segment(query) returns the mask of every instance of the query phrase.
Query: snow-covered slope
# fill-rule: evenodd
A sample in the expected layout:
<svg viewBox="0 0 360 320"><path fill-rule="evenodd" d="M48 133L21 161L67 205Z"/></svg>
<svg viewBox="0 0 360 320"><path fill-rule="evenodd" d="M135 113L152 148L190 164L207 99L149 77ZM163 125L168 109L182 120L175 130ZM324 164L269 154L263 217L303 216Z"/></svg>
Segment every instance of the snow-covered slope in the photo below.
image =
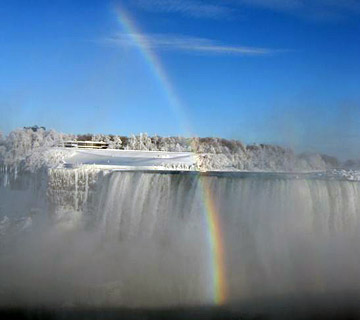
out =
<svg viewBox="0 0 360 320"><path fill-rule="evenodd" d="M97 168L127 170L169 170L173 169L180 170L194 170L196 165L196 155L190 152L172 152L150 151L121 150L111 149L104 150L88 149L73 149L57 148L52 152L58 152L62 154L67 154L63 159L63 166L71 168L82 166L96 166Z"/></svg>

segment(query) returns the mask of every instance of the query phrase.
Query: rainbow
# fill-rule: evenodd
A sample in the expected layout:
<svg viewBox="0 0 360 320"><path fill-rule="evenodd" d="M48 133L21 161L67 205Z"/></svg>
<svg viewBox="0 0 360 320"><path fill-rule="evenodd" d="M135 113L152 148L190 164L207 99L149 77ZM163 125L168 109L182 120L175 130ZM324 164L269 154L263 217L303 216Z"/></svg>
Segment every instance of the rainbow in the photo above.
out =
<svg viewBox="0 0 360 320"><path fill-rule="evenodd" d="M202 194L204 202L204 214L207 233L207 238L209 245L209 253L211 280L211 292L213 303L217 305L222 305L226 302L227 296L227 291L225 271L225 254L222 230L220 216L215 203L213 197L208 179L204 179L202 175L199 175L199 182L202 190ZM140 30L136 25L134 21L124 9L119 6L115 8L116 17L124 33L129 36L138 49L154 76L158 82L159 86L163 89L166 96L172 109L186 133L190 133L190 127L183 111L184 107L174 89L165 70L156 54L151 50L151 46L146 43L146 37L142 36Z"/></svg>
<svg viewBox="0 0 360 320"><path fill-rule="evenodd" d="M227 294L225 272L225 256L223 239L224 239L222 232L220 216L218 212L216 204L213 199L213 195L211 191L210 183L208 179L203 179L203 176L200 176L200 182L202 187L205 210L206 223L208 232L208 241L210 245L213 286L213 299L215 304L222 305L226 302Z"/></svg>
<svg viewBox="0 0 360 320"><path fill-rule="evenodd" d="M146 37L141 37L142 34L137 26L124 9L117 6L115 9L116 17L124 32L132 41L137 47L144 60L147 64L158 83L159 87L163 89L164 93L168 100L172 110L178 118L184 132L190 133L190 127L187 119L183 111L183 106L170 81L159 59L151 49L150 45L146 43Z"/></svg>

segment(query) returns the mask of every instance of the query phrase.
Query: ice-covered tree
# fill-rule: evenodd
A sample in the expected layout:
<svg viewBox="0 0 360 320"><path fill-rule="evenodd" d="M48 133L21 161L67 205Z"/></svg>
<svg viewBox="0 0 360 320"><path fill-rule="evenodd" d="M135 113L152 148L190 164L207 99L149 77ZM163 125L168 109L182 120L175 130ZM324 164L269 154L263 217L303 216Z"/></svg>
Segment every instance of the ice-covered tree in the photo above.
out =
<svg viewBox="0 0 360 320"><path fill-rule="evenodd" d="M114 149L121 149L122 145L122 141L120 137L121 136L113 136L112 140L111 140L107 143L109 143L109 148Z"/></svg>

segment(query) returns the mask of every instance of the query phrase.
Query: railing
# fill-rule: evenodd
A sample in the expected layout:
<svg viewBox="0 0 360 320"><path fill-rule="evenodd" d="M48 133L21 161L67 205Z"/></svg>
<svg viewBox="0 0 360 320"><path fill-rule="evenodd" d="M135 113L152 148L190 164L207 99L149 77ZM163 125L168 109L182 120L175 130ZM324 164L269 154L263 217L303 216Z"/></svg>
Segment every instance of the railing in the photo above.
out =
<svg viewBox="0 0 360 320"><path fill-rule="evenodd" d="M109 146L109 144L105 142L97 141L65 141L63 144L64 147L69 148L81 148L100 149L107 149Z"/></svg>

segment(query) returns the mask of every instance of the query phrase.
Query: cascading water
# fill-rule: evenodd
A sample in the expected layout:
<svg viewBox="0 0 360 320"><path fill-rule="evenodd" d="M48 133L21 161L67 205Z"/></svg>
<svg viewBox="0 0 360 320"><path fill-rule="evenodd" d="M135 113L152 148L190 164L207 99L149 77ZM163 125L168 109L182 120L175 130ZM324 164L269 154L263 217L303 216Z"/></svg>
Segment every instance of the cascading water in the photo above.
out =
<svg viewBox="0 0 360 320"><path fill-rule="evenodd" d="M360 183L314 176L293 176L277 174L239 174L201 175L190 173L112 172L81 169L57 169L48 171L47 189L35 188L40 200L47 194L47 201L39 201L37 213L31 216L32 223L17 229L17 223L12 221L11 212L2 211L0 274L2 280L0 286L1 304L8 305L146 306L205 305L214 303L214 264L218 263L212 255L206 218L207 210L204 197L204 187L211 199L221 222L224 250L224 276L227 291L225 304L268 297L346 292L358 292L360 288L360 246ZM10 199L9 209L17 201Z"/></svg>

